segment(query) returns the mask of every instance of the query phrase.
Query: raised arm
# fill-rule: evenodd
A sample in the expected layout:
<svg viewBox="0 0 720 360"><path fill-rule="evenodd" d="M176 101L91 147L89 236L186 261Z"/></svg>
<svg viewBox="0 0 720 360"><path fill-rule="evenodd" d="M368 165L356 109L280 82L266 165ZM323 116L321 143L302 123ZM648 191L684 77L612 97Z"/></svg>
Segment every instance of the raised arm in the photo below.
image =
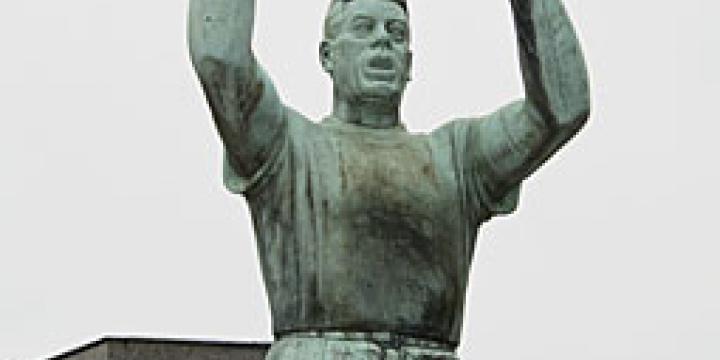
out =
<svg viewBox="0 0 720 360"><path fill-rule="evenodd" d="M252 177L270 155L285 129L284 111L271 82L258 65L251 49L252 32L254 23L255 0L190 0L188 34L191 58L209 103L217 129L226 147L228 161L237 175L247 178Z"/></svg>
<svg viewBox="0 0 720 360"><path fill-rule="evenodd" d="M587 72L579 44L572 26L559 0L511 0L517 32L521 68L525 89L525 99L510 104L486 118L471 124L467 147L477 166L481 166L486 174L482 174L484 191L491 201L501 200L506 193L515 187L576 133L585 123L589 115L589 98Z"/></svg>

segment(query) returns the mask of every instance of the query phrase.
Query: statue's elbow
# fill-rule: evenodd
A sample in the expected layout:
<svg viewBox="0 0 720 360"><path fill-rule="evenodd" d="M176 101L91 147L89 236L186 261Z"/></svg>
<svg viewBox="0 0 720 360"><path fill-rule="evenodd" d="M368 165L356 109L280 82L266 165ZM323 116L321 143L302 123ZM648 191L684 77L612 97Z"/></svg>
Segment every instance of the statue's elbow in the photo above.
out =
<svg viewBox="0 0 720 360"><path fill-rule="evenodd" d="M587 105L578 110L578 111L575 117L572 122L573 123L573 127L579 130L585 126L589 120L591 111L590 110L590 106L588 101Z"/></svg>
<svg viewBox="0 0 720 360"><path fill-rule="evenodd" d="M565 112L563 116L558 119L557 123L563 132L567 132L574 134L585 126L589 120L591 111L590 110L590 103L589 99L584 99L574 104Z"/></svg>

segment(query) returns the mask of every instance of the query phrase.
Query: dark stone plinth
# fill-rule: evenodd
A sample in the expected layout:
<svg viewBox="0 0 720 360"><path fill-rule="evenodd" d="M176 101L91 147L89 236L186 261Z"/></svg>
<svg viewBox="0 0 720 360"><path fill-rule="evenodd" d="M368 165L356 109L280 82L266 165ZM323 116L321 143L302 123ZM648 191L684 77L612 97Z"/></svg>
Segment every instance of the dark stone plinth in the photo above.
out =
<svg viewBox="0 0 720 360"><path fill-rule="evenodd" d="M192 340L119 337L106 337L51 358L48 360L182 360L263 360L271 343L253 342L235 342Z"/></svg>

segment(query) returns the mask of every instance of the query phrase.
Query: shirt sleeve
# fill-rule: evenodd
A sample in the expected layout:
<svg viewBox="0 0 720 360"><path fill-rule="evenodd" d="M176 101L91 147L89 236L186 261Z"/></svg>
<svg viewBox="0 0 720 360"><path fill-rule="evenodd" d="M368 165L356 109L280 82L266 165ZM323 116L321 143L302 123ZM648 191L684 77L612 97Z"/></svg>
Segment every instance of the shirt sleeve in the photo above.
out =
<svg viewBox="0 0 720 360"><path fill-rule="evenodd" d="M501 123L484 118L485 119L459 119L450 123L451 141L455 164L455 169L458 173L459 183L466 204L479 224L495 216L511 214L517 209L521 184L503 184L503 179L498 178L495 168L493 153L485 149L495 149L507 146L508 139L504 136L504 132L498 128Z"/></svg>
<svg viewBox="0 0 720 360"><path fill-rule="evenodd" d="M277 173L280 166L283 161L287 156L287 150L290 134L289 128L290 126L288 117L289 109L284 109L282 115L285 119L281 123L286 124L282 130L277 133L267 150L267 155L264 156L264 162L252 173L247 176L240 175L235 169L235 165L233 165L233 158L229 152L225 151L223 158L223 183L227 190L234 194L241 194L243 195L258 184Z"/></svg>

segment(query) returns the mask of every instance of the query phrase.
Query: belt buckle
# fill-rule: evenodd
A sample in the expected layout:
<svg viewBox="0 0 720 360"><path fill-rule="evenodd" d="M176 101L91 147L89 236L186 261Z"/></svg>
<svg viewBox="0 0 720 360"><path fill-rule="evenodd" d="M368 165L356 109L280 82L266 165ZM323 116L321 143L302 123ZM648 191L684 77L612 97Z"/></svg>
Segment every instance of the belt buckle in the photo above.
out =
<svg viewBox="0 0 720 360"><path fill-rule="evenodd" d="M376 339L376 343L380 346L381 350L381 360L403 360L406 358L406 354L404 352L403 346L406 345L404 339L401 335L394 333L389 333L387 339Z"/></svg>
<svg viewBox="0 0 720 360"><path fill-rule="evenodd" d="M398 350L404 345L401 335L394 333L386 333L380 338L376 337L373 341L377 344L383 349L387 349Z"/></svg>

